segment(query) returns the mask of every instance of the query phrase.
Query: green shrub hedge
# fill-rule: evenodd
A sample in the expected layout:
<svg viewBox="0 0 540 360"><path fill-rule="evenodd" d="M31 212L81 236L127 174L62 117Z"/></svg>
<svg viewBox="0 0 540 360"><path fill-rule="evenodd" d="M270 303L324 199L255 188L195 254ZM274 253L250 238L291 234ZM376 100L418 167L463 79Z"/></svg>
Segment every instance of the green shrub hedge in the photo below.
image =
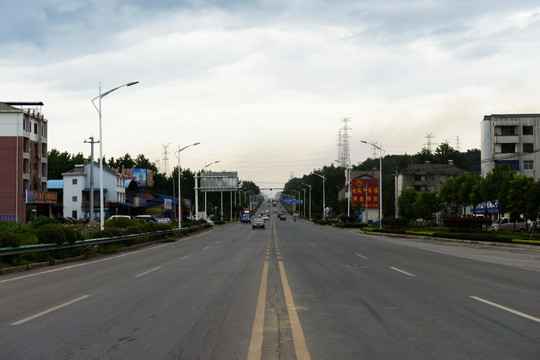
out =
<svg viewBox="0 0 540 360"><path fill-rule="evenodd" d="M54 243L58 244L62 244L66 241L66 237L63 226L58 223L51 223L45 224L40 226L36 231L36 235L38 239L39 243L48 244Z"/></svg>
<svg viewBox="0 0 540 360"><path fill-rule="evenodd" d="M0 248L5 247L19 247L21 244L21 240L17 235L10 233L5 232L1 232L0 235Z"/></svg>

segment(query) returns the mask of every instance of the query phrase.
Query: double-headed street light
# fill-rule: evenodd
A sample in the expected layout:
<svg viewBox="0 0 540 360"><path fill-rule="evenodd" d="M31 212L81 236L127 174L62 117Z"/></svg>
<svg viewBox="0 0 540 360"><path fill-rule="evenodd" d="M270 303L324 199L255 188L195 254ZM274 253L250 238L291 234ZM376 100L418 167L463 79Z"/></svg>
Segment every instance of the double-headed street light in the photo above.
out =
<svg viewBox="0 0 540 360"><path fill-rule="evenodd" d="M379 184L379 224L381 229L382 227L382 153L383 149L379 146L374 143L361 140L362 143L368 144L378 149L379 150L380 158L380 165ZM367 212L367 207L366 210Z"/></svg>
<svg viewBox="0 0 540 360"><path fill-rule="evenodd" d="M199 176L197 174L195 177L195 199L196 213L195 217L197 221L198 219L198 180ZM205 165L203 168L203 170L210 166L210 165L221 162L218 160ZM207 197L207 193L205 190L205 215L207 215L207 209L206 205Z"/></svg>
<svg viewBox="0 0 540 360"><path fill-rule="evenodd" d="M99 87L99 95L93 99L91 101L94 106L99 114L99 132L100 154L100 227L102 231L104 228L104 211L103 178L103 149L102 126L102 120L101 99L111 93L122 87L127 87L140 83L137 81L133 81L114 88L104 93L101 92L101 81ZM99 99L98 106L93 102L97 99ZM91 221L94 214L90 214L90 221ZM94 194L93 193L89 195L93 198ZM92 168L95 165L91 164Z"/></svg>
<svg viewBox="0 0 540 360"><path fill-rule="evenodd" d="M180 156L180 152L192 146L199 145L200 143L201 142L197 142L181 148L175 152L175 156L177 157L178 161L178 226L179 230L181 228L182 216L181 208L182 204L181 195L181 177Z"/></svg>
<svg viewBox="0 0 540 360"><path fill-rule="evenodd" d="M312 173L322 178L323 180L323 220L326 220L326 214L325 197L325 185L326 177L323 175L316 173Z"/></svg>

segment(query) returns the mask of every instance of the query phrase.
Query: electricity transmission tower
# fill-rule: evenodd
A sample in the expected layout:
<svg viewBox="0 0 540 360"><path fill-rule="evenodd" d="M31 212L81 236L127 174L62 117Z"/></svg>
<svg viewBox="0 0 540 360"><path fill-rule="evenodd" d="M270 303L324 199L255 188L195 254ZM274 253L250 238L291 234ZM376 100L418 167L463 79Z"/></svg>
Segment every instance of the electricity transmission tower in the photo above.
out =
<svg viewBox="0 0 540 360"><path fill-rule="evenodd" d="M348 131L352 129L348 126L349 120L347 117L340 121L344 123L343 127L340 129L338 139L338 161L342 166L346 166L350 165L350 151L349 142L350 136Z"/></svg>
<svg viewBox="0 0 540 360"><path fill-rule="evenodd" d="M162 171L164 174L168 174L169 173L169 169L168 160L169 160L168 156L169 152L168 153L168 148L170 144L164 145L162 143L163 149L163 160L162 158L163 167Z"/></svg>

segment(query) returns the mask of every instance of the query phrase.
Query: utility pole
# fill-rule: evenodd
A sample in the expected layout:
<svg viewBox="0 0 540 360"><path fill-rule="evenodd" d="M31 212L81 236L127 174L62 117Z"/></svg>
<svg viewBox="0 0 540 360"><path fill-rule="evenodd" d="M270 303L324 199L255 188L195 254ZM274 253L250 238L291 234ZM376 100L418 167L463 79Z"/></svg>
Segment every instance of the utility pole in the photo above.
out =
<svg viewBox="0 0 540 360"><path fill-rule="evenodd" d="M90 143L91 145L91 156L90 161L91 159L90 176L90 194L89 198L90 204L89 217L89 221L93 221L94 211L94 145L95 143L99 143L99 141L94 141L94 137L92 135L89 139L89 141L85 139L84 143Z"/></svg>

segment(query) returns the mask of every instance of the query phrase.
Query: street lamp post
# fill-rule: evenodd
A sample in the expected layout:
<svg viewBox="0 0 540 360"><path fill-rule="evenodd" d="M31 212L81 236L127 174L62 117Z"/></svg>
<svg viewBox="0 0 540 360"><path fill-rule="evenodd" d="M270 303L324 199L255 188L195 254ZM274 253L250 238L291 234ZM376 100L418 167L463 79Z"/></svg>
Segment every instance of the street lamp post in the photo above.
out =
<svg viewBox="0 0 540 360"><path fill-rule="evenodd" d="M181 197L181 177L180 156L180 152L191 146L199 145L200 143L201 142L197 142L181 148L175 152L175 156L177 157L178 161L178 228L181 229L182 215L181 208L182 204Z"/></svg>
<svg viewBox="0 0 540 360"><path fill-rule="evenodd" d="M325 197L325 183L326 177L323 175L318 174L316 173L312 173L322 178L323 180L323 220L326 220L326 214Z"/></svg>
<svg viewBox="0 0 540 360"><path fill-rule="evenodd" d="M297 193L298 193L299 199L301 202L301 195L300 191L296 190L291 190L293 191ZM294 207L296 210L296 204L295 202L295 207Z"/></svg>
<svg viewBox="0 0 540 360"><path fill-rule="evenodd" d="M350 214L351 200L352 196L351 189L351 180L350 176L351 172L351 167L349 164L345 164L346 166L346 187L347 207L347 215L349 218Z"/></svg>
<svg viewBox="0 0 540 360"><path fill-rule="evenodd" d="M363 143L368 144L378 149L379 150L380 158L380 164L379 168L380 172L379 177L379 225L381 229L382 227L382 153L383 149L379 146L374 143L369 142L362 140L360 141ZM367 209L366 207L366 211L367 213Z"/></svg>
<svg viewBox="0 0 540 360"><path fill-rule="evenodd" d="M207 191L203 192L205 193L205 214L208 218L207 207ZM203 170L210 166L211 165L217 163L219 163L219 161L215 161L205 165L203 169Z"/></svg>
<svg viewBox="0 0 540 360"><path fill-rule="evenodd" d="M196 173L195 180L195 206L196 210L195 219L198 220L198 188L198 179L199 177ZM219 161L214 161L204 166L203 170L207 168L209 166L216 163L219 163ZM205 193L205 215L206 213L206 191Z"/></svg>
<svg viewBox="0 0 540 360"><path fill-rule="evenodd" d="M303 183L304 185L309 187L309 217L311 220L311 192L312 186L310 184L304 183Z"/></svg>
<svg viewBox="0 0 540 360"><path fill-rule="evenodd" d="M133 81L119 86L112 89L103 93L101 91L101 81L99 87L99 95L93 99L91 101L94 106L98 112L99 116L99 126L100 160L100 229L103 230L104 228L104 215L103 180L103 149L102 126L102 116L101 99L106 96L122 87L127 87L138 84L138 81ZM93 102L97 99L99 99L98 106ZM90 213L90 217L94 216ZM90 195L93 197L93 194Z"/></svg>
<svg viewBox="0 0 540 360"><path fill-rule="evenodd" d="M306 188L300 187L299 189L304 191L303 204L303 215L305 218L306 214L305 210L306 196Z"/></svg>

